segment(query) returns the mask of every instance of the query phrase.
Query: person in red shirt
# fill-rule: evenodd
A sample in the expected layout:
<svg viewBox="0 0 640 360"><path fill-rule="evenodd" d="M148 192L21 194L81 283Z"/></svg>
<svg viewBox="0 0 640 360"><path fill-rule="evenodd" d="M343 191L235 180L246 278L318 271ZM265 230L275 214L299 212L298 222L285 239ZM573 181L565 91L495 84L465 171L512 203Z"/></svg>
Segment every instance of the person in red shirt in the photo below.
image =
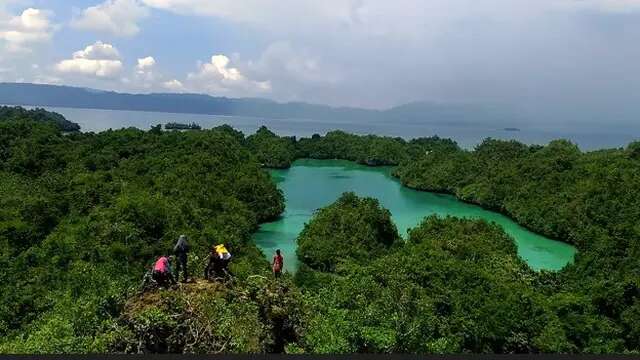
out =
<svg viewBox="0 0 640 360"><path fill-rule="evenodd" d="M275 278L279 278L281 275L283 267L283 257L281 253L280 249L277 249L275 254L273 258L272 267Z"/></svg>
<svg viewBox="0 0 640 360"><path fill-rule="evenodd" d="M152 273L152 278L156 281L159 286L163 287L167 287L175 282L170 264L170 260L167 256L162 256L155 262Z"/></svg>

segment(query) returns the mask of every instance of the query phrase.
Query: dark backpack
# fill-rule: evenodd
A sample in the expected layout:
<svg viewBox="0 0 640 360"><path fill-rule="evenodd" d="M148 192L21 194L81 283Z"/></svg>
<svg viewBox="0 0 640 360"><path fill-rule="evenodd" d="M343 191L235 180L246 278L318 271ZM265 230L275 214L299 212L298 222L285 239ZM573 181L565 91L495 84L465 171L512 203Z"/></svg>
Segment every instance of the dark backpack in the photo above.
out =
<svg viewBox="0 0 640 360"><path fill-rule="evenodd" d="M176 254L187 253L190 249L189 245L188 244L185 240L181 239L180 238L174 247L174 253Z"/></svg>

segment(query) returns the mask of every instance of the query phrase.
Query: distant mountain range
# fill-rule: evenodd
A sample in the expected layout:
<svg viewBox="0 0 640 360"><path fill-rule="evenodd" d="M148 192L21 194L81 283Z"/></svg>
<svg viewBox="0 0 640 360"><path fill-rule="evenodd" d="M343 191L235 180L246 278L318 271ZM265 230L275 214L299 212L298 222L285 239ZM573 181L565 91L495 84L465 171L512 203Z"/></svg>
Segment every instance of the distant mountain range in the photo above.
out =
<svg viewBox="0 0 640 360"><path fill-rule="evenodd" d="M483 123L511 125L516 120L514 115L499 108L464 104L441 104L422 102L411 103L385 110L375 110L346 107L335 107L297 102L280 103L266 99L254 98L230 98L196 94L173 94L163 93L141 94L130 94L75 87L22 83L0 83L0 104L17 105L140 111L259 117L280 119L284 118L309 119L334 122L357 121L413 122L458 125L465 125Z"/></svg>

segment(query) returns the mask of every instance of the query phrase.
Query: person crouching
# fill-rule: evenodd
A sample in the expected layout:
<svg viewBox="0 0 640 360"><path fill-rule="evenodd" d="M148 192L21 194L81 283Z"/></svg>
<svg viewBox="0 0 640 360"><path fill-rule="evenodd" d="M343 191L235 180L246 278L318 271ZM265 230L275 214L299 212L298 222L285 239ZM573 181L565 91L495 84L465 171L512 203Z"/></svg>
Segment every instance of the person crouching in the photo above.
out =
<svg viewBox="0 0 640 360"><path fill-rule="evenodd" d="M153 268L152 275L152 279L157 283L159 287L163 287L167 288L171 285L176 283L175 279L174 279L171 267L171 260L166 256L161 256L155 263Z"/></svg>

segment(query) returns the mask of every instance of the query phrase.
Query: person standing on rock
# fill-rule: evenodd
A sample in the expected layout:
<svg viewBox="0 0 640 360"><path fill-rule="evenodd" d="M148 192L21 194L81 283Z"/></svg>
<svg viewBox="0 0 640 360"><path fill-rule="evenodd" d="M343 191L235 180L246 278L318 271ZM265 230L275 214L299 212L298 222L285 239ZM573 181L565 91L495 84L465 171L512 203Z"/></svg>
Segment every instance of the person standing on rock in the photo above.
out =
<svg viewBox="0 0 640 360"><path fill-rule="evenodd" d="M280 249L277 249L272 262L272 267L275 278L280 278L282 272L283 266L283 257L281 253Z"/></svg>
<svg viewBox="0 0 640 360"><path fill-rule="evenodd" d="M174 253L177 259L176 272L176 279L179 279L181 270L183 273L183 282L187 282L188 278L187 263L188 257L187 255L190 249L187 239L185 235L180 235L178 240L174 248Z"/></svg>

